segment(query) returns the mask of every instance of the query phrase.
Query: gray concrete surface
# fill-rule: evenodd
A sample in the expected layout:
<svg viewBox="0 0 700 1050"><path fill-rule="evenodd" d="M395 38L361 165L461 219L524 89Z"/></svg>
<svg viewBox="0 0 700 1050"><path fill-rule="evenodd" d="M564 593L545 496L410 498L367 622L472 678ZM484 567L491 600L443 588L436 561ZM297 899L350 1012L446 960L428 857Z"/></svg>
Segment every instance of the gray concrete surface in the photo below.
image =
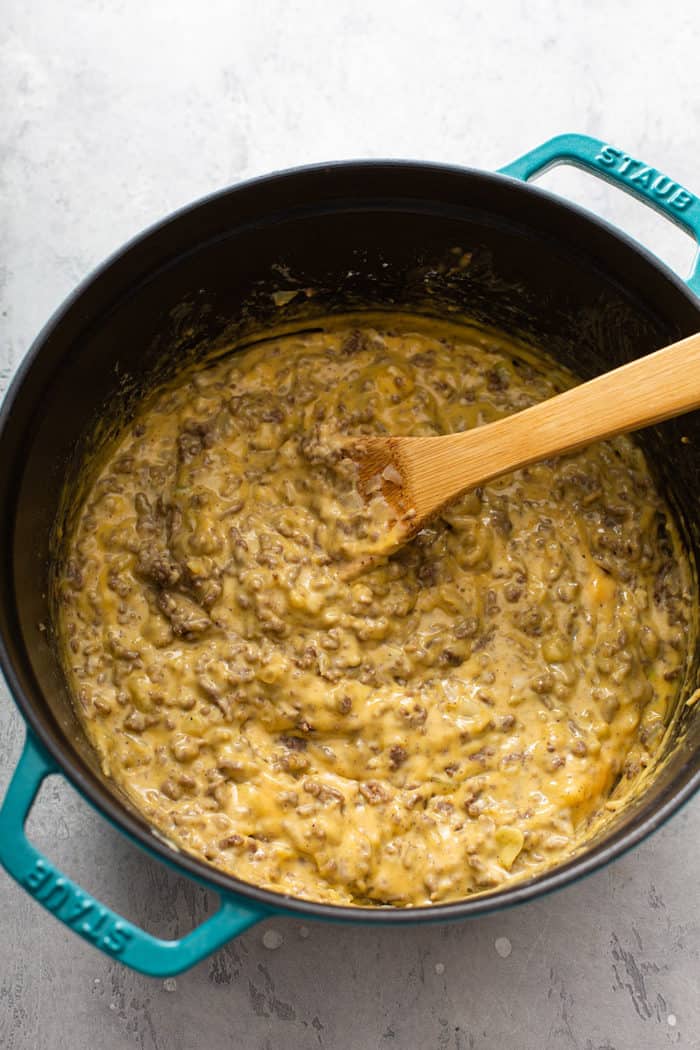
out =
<svg viewBox="0 0 700 1050"><path fill-rule="evenodd" d="M579 129L614 141L696 189L700 188L700 31L696 0L679 0L665 8L651 2L565 2L496 3L270 2L138 0L5 0L0 35L1 382L5 384L40 325L79 279L107 253L150 221L203 193L256 173L313 160L354 156L409 156L494 168L555 133ZM80 942L0 874L0 1046L6 1050L190 1050L402 1047L411 1050L637 1050L700 1046L698 881L700 804L697 800L651 841L584 883L520 909L449 927L375 931L277 919L253 930L192 971L168 983L128 972ZM104 823L58 778L46 784L30 826L38 846L90 890L154 931L176 936L200 920L212 902L205 892L150 861ZM578 172L558 171L547 183L612 217L682 270L690 265L691 244L662 220ZM4 689L0 694L0 792L18 756L23 730Z"/></svg>

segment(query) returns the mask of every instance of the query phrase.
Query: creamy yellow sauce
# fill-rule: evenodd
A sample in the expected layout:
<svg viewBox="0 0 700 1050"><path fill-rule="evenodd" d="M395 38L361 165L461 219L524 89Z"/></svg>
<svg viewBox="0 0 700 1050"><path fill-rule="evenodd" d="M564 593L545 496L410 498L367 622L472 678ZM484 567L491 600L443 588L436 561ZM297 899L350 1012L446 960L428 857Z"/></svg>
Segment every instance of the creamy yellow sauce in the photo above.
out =
<svg viewBox="0 0 700 1050"><path fill-rule="evenodd" d="M275 339L190 371L149 399L103 459L73 528L57 587L58 632L75 706L107 773L160 832L176 845L249 882L304 898L340 903L413 906L461 898L527 877L565 859L591 831L619 777L633 779L649 764L661 738L686 655L691 580L667 507L656 490L640 450L625 437L528 468L464 496L406 546L350 583L342 577L346 563L381 541L382 515L364 505L342 443L352 434L446 434L490 422L553 395L570 381L562 372L507 340L476 329L442 329L415 319L385 317L357 329L329 323L323 330Z"/></svg>

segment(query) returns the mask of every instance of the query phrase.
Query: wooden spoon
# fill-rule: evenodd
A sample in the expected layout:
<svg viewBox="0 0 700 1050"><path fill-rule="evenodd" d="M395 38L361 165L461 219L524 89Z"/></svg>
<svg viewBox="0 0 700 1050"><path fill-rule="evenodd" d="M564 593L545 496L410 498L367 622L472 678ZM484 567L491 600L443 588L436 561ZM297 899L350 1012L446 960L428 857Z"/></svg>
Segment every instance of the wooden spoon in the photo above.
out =
<svg viewBox="0 0 700 1050"><path fill-rule="evenodd" d="M580 385L536 405L495 422L463 432L437 437L365 437L354 440L346 453L359 464L359 490L367 500L380 492L396 516L383 556L389 554L418 531L447 504L464 491L545 458L576 450L593 442L631 431L700 407L700 337L699 333ZM377 559L373 556L353 565L345 575L351 577Z"/></svg>

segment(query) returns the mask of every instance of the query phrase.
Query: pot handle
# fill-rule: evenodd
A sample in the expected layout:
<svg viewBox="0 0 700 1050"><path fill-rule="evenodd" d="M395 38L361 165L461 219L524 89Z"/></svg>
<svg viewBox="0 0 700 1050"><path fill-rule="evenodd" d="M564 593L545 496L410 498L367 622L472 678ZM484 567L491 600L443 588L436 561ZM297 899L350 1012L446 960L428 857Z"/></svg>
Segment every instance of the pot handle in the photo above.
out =
<svg viewBox="0 0 700 1050"><path fill-rule="evenodd" d="M61 873L28 840L25 834L25 824L44 778L61 770L28 731L25 745L0 810L0 862L10 875L33 897L63 923L104 953L149 976L164 977L177 974L191 967L253 924L266 917L266 912L222 894L220 909L194 930L177 940L167 941L154 936L110 910Z"/></svg>
<svg viewBox="0 0 700 1050"><path fill-rule="evenodd" d="M634 158L622 150L603 141L586 135L564 134L551 139L499 170L500 173L526 182L557 164L572 164L614 184L655 209L691 235L700 247L700 199L661 172ZM700 297L700 252L698 252L691 275L687 280L689 287Z"/></svg>

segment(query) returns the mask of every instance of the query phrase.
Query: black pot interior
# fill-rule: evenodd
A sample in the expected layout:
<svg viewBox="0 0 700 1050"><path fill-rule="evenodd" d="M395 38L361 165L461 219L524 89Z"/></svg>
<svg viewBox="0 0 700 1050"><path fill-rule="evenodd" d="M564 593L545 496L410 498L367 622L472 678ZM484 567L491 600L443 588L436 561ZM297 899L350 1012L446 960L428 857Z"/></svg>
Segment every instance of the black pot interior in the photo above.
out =
<svg viewBox="0 0 700 1050"><path fill-rule="evenodd" d="M585 379L700 329L700 304L671 274L610 229L547 194L500 177L424 165L366 163L304 170L255 182L210 199L178 215L133 244L98 273L42 333L5 405L0 460L0 550L4 559L0 585L0 630L5 646L5 670L25 716L81 788L121 825L162 853L168 848L151 836L147 825L105 782L74 715L51 641L48 581L55 550L50 538L64 494L76 493L75 472L99 422L123 415L144 385L212 343L257 336L282 323L309 328L320 315L367 308L396 309L475 320L534 342ZM629 806L610 830L587 850L586 866L593 866L633 841L665 815L700 780L700 703L676 720L666 748L669 756L645 794ZM700 554L696 493L700 490L700 413L646 431L641 438L679 516L691 553ZM187 869L232 890L242 885L192 859L181 859ZM684 697L695 687L698 653L689 668ZM300 293L280 308L273 292L296 289ZM581 858L571 861L562 874L568 879L582 869ZM440 909L482 910L477 901ZM516 897L510 890L492 895L504 903ZM454 262L467 252L472 260L461 269ZM248 895L264 899L270 895L248 889Z"/></svg>

